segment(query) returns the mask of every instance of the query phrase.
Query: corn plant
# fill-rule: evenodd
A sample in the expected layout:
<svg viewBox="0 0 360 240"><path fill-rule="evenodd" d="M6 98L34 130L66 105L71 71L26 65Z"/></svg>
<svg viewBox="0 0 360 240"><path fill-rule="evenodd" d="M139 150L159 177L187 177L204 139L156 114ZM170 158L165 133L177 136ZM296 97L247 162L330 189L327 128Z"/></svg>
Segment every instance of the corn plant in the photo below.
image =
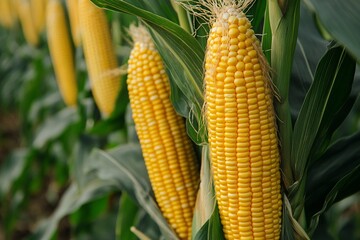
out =
<svg viewBox="0 0 360 240"><path fill-rule="evenodd" d="M33 107L41 98L32 102L21 101L24 116L32 112L33 120L25 119L28 151L13 153L14 159L55 156L59 159L73 159L65 165L72 170L67 178L69 185L50 218L38 226L32 238L50 239L62 219L69 214L73 220L72 228L83 230L81 213L97 209L99 200L116 196L118 212L109 207L106 217L116 215L106 229L111 233L110 239L331 239L356 239L360 236L356 229L356 207L359 202L360 154L359 72L357 68L360 57L359 4L354 0L344 2L307 0L282 1L220 0L79 0L78 13L71 12L61 28L52 29L53 25L47 26L47 38L38 30L27 31L30 20L22 24L25 37L34 50L48 40L54 69L58 72L54 53L61 48L50 44L51 36L62 32L71 32L74 46L67 47L67 52L72 52L76 74L75 107L62 106L56 114L50 110L54 103L35 111ZM4 28L12 27L12 15L0 15ZM54 80L49 89L58 96L56 104L61 104L57 87ZM36 87L24 88L24 95L36 95ZM68 10L76 9L73 1L67 1ZM65 6L65 1L51 0L48 5L55 3ZM7 0L0 9L11 8ZM30 4L24 0L19 0L19 4ZM67 65L60 63L63 71ZM35 29L42 29L37 22ZM0 193L10 192L7 188Z"/></svg>

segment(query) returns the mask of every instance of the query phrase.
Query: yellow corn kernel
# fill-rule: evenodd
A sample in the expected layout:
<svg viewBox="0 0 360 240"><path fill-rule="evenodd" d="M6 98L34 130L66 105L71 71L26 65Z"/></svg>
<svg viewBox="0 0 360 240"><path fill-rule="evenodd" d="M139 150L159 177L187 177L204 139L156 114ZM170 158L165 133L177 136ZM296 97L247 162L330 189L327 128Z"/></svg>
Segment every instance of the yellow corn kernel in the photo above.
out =
<svg viewBox="0 0 360 240"><path fill-rule="evenodd" d="M251 27L251 23L242 12L234 7L225 7L216 17L209 35L205 63L205 77L206 118L208 124L210 151L216 195L221 219L226 239L279 239L280 233L281 202L279 165L280 161L272 99L271 83L268 77L267 67L256 37ZM268 146L272 148L271 152L266 150ZM270 193L272 197L265 197Z"/></svg>
<svg viewBox="0 0 360 240"><path fill-rule="evenodd" d="M170 100L170 85L162 61L151 40L149 33L143 27L135 28L131 29L134 42L134 47L131 53L128 64L128 87L130 100L134 121L141 145L146 165L157 202L164 216L175 231L180 239L190 239L191 235L192 218L193 214L199 181L199 174L194 150L190 140L187 135L185 125L181 116L177 115Z"/></svg>
<svg viewBox="0 0 360 240"><path fill-rule="evenodd" d="M31 6L29 0L17 0L17 10L24 36L27 42L33 46L37 45L39 41L39 36L35 26L35 24L31 9Z"/></svg>
<svg viewBox="0 0 360 240"><path fill-rule="evenodd" d="M74 55L72 49L69 33L67 26L64 9L61 1L57 0L50 0L47 7L47 14L46 23L48 43L53 65L57 80L60 91L65 103L69 106L75 105L77 98L77 90L76 75L74 61Z"/></svg>
<svg viewBox="0 0 360 240"><path fill-rule="evenodd" d="M81 38L79 24L79 19L78 4L79 4L78 0L67 0L67 6L69 14L70 21L71 27L72 38L75 46L80 46L81 42Z"/></svg>
<svg viewBox="0 0 360 240"><path fill-rule="evenodd" d="M45 26L46 10L47 0L31 0L31 5L32 13L34 20L35 27L38 33L38 34L42 32Z"/></svg>
<svg viewBox="0 0 360 240"><path fill-rule="evenodd" d="M117 61L110 33L109 25L104 11L96 6L89 0L80 0L78 6L80 10L79 15L79 20L84 53L92 89L95 101L101 112L105 115L110 115L113 111L115 107L117 97L120 90L120 79L114 72L117 67Z"/></svg>

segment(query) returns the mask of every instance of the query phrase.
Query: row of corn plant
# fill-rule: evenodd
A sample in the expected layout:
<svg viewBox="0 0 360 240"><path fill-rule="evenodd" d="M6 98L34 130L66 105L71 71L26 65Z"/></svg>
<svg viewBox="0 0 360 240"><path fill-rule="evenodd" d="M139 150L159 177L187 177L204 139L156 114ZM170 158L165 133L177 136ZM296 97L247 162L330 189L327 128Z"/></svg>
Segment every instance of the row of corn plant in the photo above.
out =
<svg viewBox="0 0 360 240"><path fill-rule="evenodd" d="M62 193L72 179L79 179L81 162L87 157L93 147L100 147L110 145L117 145L125 141L126 130L123 126L125 120L115 121L116 117L102 121L101 114L92 98L91 91L86 79L86 69L82 49L77 47L70 32L70 2L66 3L62 1L1 1L11 7L14 20L12 25L2 24L0 35L3 43L1 50L1 120L11 113L16 112L20 122L19 131L21 135L17 148L5 157L1 156L1 185L0 198L1 204L0 219L2 223L0 229L0 238L13 239L28 237L34 232L35 226L48 216L58 203ZM59 232L59 237L68 238L66 225L72 225L71 235L78 237L85 237L92 234L98 238L107 238L115 234L100 232L92 226L102 222L110 226L115 226L117 200L110 200L119 198L119 191L87 197L92 203L84 204L70 216ZM26 29L39 17L40 12L35 11L37 5L42 3L43 27L39 30L35 28ZM126 94L117 107L117 116L124 116L127 102ZM27 22L25 26L18 10L21 4L30 7L26 12ZM1 131L0 148L6 150L7 136ZM36 37L36 44L27 37L29 33ZM94 229L92 233L85 229Z"/></svg>
<svg viewBox="0 0 360 240"><path fill-rule="evenodd" d="M356 12L360 6L350 1L339 6L335 0L320 4L316 1L188 0L154 1L112 0L89 0L67 1L68 16L64 11L65 1L51 0L47 3L47 17L46 38L58 87L66 107L55 115L50 115L28 143L32 153L51 154L60 144L65 152L62 159L73 159L68 165L72 171L68 180L69 185L51 217L37 227L32 238L50 239L61 219L94 200L120 191L117 219L111 230L118 239L313 239L331 235L334 239L344 236L336 220L326 219L333 214L342 214L335 210L351 199L347 209L358 204L360 154L359 143L359 74L356 68L360 56L356 28L358 24ZM22 24L25 38L33 46L38 45L36 30L25 32L28 26ZM356 240L358 232L352 230L346 236ZM4 17L4 26L11 27L10 17ZM30 127L35 122L24 120Z"/></svg>

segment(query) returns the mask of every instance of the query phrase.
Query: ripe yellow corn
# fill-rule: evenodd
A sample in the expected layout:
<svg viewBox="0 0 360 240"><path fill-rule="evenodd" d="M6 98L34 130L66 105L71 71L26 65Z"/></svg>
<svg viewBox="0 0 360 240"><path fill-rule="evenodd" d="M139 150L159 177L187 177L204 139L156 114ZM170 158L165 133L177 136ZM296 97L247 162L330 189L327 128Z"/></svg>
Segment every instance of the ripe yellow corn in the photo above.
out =
<svg viewBox="0 0 360 240"><path fill-rule="evenodd" d="M96 6L89 0L79 0L79 19L85 58L95 100L101 112L106 115L111 114L115 106L117 97L120 90L120 80L118 76L114 76L113 72L117 67L117 61L106 16L104 11Z"/></svg>
<svg viewBox="0 0 360 240"><path fill-rule="evenodd" d="M31 6L29 0L17 0L17 10L24 36L27 42L33 46L37 45L39 41L39 36L35 26L34 19L31 10Z"/></svg>
<svg viewBox="0 0 360 240"><path fill-rule="evenodd" d="M79 4L78 0L67 0L67 6L69 14L70 21L71 27L72 38L75 46L78 47L79 47L81 42L81 38L79 24L79 19L78 4Z"/></svg>
<svg viewBox="0 0 360 240"><path fill-rule="evenodd" d="M31 0L31 5L32 13L34 20L35 27L39 35L41 33L45 26L46 10L47 0Z"/></svg>
<svg viewBox="0 0 360 240"><path fill-rule="evenodd" d="M59 88L65 103L69 106L76 105L77 95L77 91L76 74L74 60L74 56L71 44L69 33L67 28L67 24L64 9L62 3L58 0L50 0L47 7L47 16L46 20L47 28L47 35L50 53L51 55L54 68Z"/></svg>
<svg viewBox="0 0 360 240"><path fill-rule="evenodd" d="M7 28L9 28L13 27L16 21L16 12L14 8L12 0L1 0L0 3L0 24Z"/></svg>
<svg viewBox="0 0 360 240"><path fill-rule="evenodd" d="M215 188L223 230L227 239L279 239L280 230L281 202L278 140L276 132L275 117L272 100L272 91L266 62L261 51L259 42L251 28L251 24L242 11L228 7L219 12L209 34L205 64L206 104L206 117L208 126L211 162L213 171Z"/></svg>
<svg viewBox="0 0 360 240"><path fill-rule="evenodd" d="M131 53L128 64L128 81L127 79L130 100L134 121L141 145L146 165L157 202L164 216L175 231L180 239L189 239L191 236L191 229L193 213L199 181L199 175L196 160L195 153L190 140L187 135L185 125L183 119L175 111L170 100L170 85L162 61L151 40L149 33L141 27L131 29L134 41L134 47Z"/></svg>

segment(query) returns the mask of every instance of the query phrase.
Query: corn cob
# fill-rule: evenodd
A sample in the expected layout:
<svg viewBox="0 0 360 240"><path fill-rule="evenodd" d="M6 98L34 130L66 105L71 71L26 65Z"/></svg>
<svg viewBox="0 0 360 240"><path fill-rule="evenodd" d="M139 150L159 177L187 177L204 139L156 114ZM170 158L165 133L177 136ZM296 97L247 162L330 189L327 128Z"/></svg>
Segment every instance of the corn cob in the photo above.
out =
<svg viewBox="0 0 360 240"><path fill-rule="evenodd" d="M66 19L64 9L62 3L58 0L51 0L48 4L46 22L47 26L47 33L49 48L58 84L60 91L65 103L69 106L75 105L77 98L77 90L76 75L74 61L74 57L72 49L70 37L68 32Z"/></svg>
<svg viewBox="0 0 360 240"><path fill-rule="evenodd" d="M118 76L114 76L113 72L117 67L117 60L111 38L109 27L105 13L103 10L97 7L89 0L79 0L79 7L80 10L79 15L80 26L85 58L95 100L101 112L106 115L111 114L115 106L117 97L120 90L120 80Z"/></svg>
<svg viewBox="0 0 360 240"><path fill-rule="evenodd" d="M211 162L213 171L216 196L218 203L221 220L226 239L279 239L280 230L281 202L279 165L280 161L276 131L274 111L272 101L272 91L268 71L268 67L261 51L259 42L251 28L251 24L242 11L235 6L225 6L216 12L216 17L209 34L205 63L205 78L206 118L208 126Z"/></svg>
<svg viewBox="0 0 360 240"><path fill-rule="evenodd" d="M7 1L0 1L0 23L2 26L7 27L7 22L8 16L7 18L6 13L9 11L6 11L7 5L6 7Z"/></svg>
<svg viewBox="0 0 360 240"><path fill-rule="evenodd" d="M71 27L72 38L75 46L78 47L80 46L81 41L81 37L80 32L79 23L78 0L67 0L67 6L69 14L70 21Z"/></svg>
<svg viewBox="0 0 360 240"><path fill-rule="evenodd" d="M34 20L34 24L36 29L39 35L41 33L45 26L46 10L47 0L31 0L31 5L32 13Z"/></svg>
<svg viewBox="0 0 360 240"><path fill-rule="evenodd" d="M16 12L13 6L13 4L12 0L1 0L0 3L0 22L4 27L9 28L13 27L16 21Z"/></svg>
<svg viewBox="0 0 360 240"><path fill-rule="evenodd" d="M190 141L186 133L185 125L183 120L175 111L170 101L170 88L169 81L164 69L160 56L156 50L148 32L143 27L135 28L130 28L134 41L134 47L131 53L128 64L128 86L130 101L136 128L140 141L146 165L157 202L164 216L181 239L189 239L191 235L191 229L193 212L199 180L199 175L196 162L195 154Z"/></svg>
<svg viewBox="0 0 360 240"><path fill-rule="evenodd" d="M34 19L31 10L31 6L29 0L17 0L17 10L20 21L24 36L26 40L30 45L35 46L38 44L39 40L39 36L35 26Z"/></svg>

